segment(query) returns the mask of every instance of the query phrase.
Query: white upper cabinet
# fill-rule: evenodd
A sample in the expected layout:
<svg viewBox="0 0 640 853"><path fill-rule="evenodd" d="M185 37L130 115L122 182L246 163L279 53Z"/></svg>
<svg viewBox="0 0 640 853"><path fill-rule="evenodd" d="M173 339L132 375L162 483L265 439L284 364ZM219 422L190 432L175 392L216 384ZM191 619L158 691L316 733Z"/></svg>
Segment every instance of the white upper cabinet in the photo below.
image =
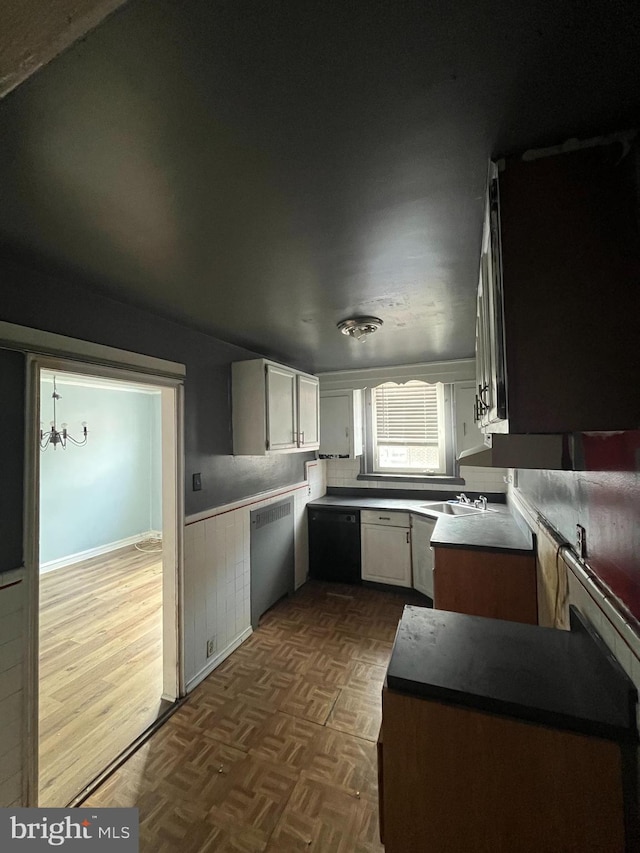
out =
<svg viewBox="0 0 640 853"><path fill-rule="evenodd" d="M264 359L232 363L232 401L233 451L235 455L264 455L319 449L319 411L318 378Z"/></svg>
<svg viewBox="0 0 640 853"><path fill-rule="evenodd" d="M503 317L500 235L497 199L497 171L495 164L491 164L490 183L486 198L479 283L477 295L476 342L476 370L477 392L475 399L474 418L482 428L504 421L506 413L503 337Z"/></svg>
<svg viewBox="0 0 640 853"><path fill-rule="evenodd" d="M467 450L474 449L483 445L484 437L475 419L476 386L472 383L456 383L454 391L456 434L456 456Z"/></svg>
<svg viewBox="0 0 640 853"><path fill-rule="evenodd" d="M320 392L320 432L321 436L320 449L320 455L354 458L361 456L363 452L362 427L362 390L336 390Z"/></svg>
<svg viewBox="0 0 640 853"><path fill-rule="evenodd" d="M267 404L266 427L267 431L266 440L266 450L278 450L293 449L297 447L296 381L296 375L294 371L267 363L266 368L266 398Z"/></svg>
<svg viewBox="0 0 640 853"><path fill-rule="evenodd" d="M298 412L297 416L298 426L298 444L301 449L318 449L320 440L319 399L319 380L315 377L297 373L297 390Z"/></svg>

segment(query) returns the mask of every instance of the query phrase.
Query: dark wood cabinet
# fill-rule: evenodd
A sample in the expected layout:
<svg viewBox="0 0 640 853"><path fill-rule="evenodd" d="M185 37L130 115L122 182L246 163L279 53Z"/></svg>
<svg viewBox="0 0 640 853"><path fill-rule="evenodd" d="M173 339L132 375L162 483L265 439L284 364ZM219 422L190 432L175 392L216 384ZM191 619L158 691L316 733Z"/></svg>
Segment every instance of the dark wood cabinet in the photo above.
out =
<svg viewBox="0 0 640 853"><path fill-rule="evenodd" d="M623 779L624 750L613 741L422 698L385 688L383 692L383 740L380 745L381 769L380 803L386 853L421 853L426 850L468 853L518 853L606 851L612 853L638 849L625 838Z"/></svg>
<svg viewBox="0 0 640 853"><path fill-rule="evenodd" d="M536 564L534 552L515 553L482 549L441 547L434 546L434 605L437 609L533 624L538 622L537 599Z"/></svg>
<svg viewBox="0 0 640 853"><path fill-rule="evenodd" d="M638 429L640 425L640 396L635 392L640 334L640 264L639 191L640 159L637 142L629 135L570 145L564 150L534 152L493 165L489 183L478 302L477 369L477 417L486 432L533 433L560 433Z"/></svg>
<svg viewBox="0 0 640 853"><path fill-rule="evenodd" d="M407 605L400 620L382 694L382 731L378 742L380 815L386 853L468 853L586 853L638 853L637 689L610 657L591 624L573 607L569 632Z"/></svg>

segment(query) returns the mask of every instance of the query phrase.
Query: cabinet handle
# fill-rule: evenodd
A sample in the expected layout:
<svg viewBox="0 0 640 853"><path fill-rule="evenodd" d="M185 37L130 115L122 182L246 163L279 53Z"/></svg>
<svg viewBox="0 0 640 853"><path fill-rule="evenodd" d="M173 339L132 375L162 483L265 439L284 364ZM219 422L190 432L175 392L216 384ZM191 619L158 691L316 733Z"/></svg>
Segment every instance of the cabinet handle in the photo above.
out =
<svg viewBox="0 0 640 853"><path fill-rule="evenodd" d="M379 520L392 520L390 519L392 518L388 517L379 516Z"/></svg>
<svg viewBox="0 0 640 853"><path fill-rule="evenodd" d="M483 414L487 411L489 407L482 398L482 394L488 390L488 385L482 386L478 385L478 394L475 395L474 420L480 421Z"/></svg>
<svg viewBox="0 0 640 853"><path fill-rule="evenodd" d="M406 538L407 544L410 544L410 532L408 529L406 532Z"/></svg>

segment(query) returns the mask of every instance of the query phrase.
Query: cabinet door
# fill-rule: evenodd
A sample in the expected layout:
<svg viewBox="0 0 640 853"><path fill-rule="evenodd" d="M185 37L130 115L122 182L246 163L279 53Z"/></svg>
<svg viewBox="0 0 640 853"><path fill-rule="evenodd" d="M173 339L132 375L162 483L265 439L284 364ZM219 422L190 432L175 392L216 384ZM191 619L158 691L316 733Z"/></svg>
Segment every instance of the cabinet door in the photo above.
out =
<svg viewBox="0 0 640 853"><path fill-rule="evenodd" d="M434 551L434 606L440 610L447 610L466 614L533 624L538 624L536 562L533 552L512 553L508 552L436 547Z"/></svg>
<svg viewBox="0 0 640 853"><path fill-rule="evenodd" d="M365 524L361 526L362 568L362 579L407 587L411 587L411 537L409 528Z"/></svg>
<svg viewBox="0 0 640 853"><path fill-rule="evenodd" d="M328 391L320 395L320 454L355 458L363 454L362 427L362 390Z"/></svg>
<svg viewBox="0 0 640 853"><path fill-rule="evenodd" d="M433 551L430 544L431 537L436 523L436 520L412 516L411 544L412 548L413 582L414 588L433 599Z"/></svg>
<svg viewBox="0 0 640 853"><path fill-rule="evenodd" d="M475 396L475 415L477 423L482 427L488 423L487 413L490 407L491 373L491 341L489 331L487 289L487 255L484 251L481 260L481 267L477 298L476 335L476 370L477 392Z"/></svg>
<svg viewBox="0 0 640 853"><path fill-rule="evenodd" d="M321 454L346 457L350 455L350 412L351 408L350 391L340 395L321 396L320 403L320 433L321 437L320 450Z"/></svg>
<svg viewBox="0 0 640 853"><path fill-rule="evenodd" d="M477 391L476 406L477 419L483 428L504 420L506 416L504 349L504 331L499 202L496 169L493 164L486 201L477 307L476 352Z"/></svg>
<svg viewBox="0 0 640 853"><path fill-rule="evenodd" d="M267 426L267 444L269 450L287 449L297 447L296 409L296 376L295 372L271 365L266 365Z"/></svg>
<svg viewBox="0 0 640 853"><path fill-rule="evenodd" d="M500 215L497 171L494 166L489 187L487 221L488 234L487 259L487 284L486 291L488 336L490 343L488 386L488 409L486 413L486 420L490 425L507 419L504 338L504 306L500 231Z"/></svg>
<svg viewBox="0 0 640 853"><path fill-rule="evenodd" d="M472 384L462 386L456 384L455 391L456 446L456 453L459 457L461 452L483 445L484 437L478 426L474 416L475 393L476 389Z"/></svg>
<svg viewBox="0 0 640 853"><path fill-rule="evenodd" d="M319 382L317 378L298 374L297 379L298 411L298 446L310 449L317 449L319 445Z"/></svg>

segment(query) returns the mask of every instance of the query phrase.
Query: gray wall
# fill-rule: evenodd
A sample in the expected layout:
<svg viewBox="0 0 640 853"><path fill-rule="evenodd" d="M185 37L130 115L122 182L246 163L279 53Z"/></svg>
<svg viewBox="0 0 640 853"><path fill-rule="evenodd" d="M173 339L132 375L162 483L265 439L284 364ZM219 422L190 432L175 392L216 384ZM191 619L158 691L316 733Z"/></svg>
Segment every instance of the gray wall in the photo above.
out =
<svg viewBox="0 0 640 853"><path fill-rule="evenodd" d="M24 435L24 392L25 360L22 354L0 349L0 399L2 403L2 441L0 441L0 572L17 568L22 562L23 471L24 459L23 447Z"/></svg>
<svg viewBox="0 0 640 853"><path fill-rule="evenodd" d="M0 305L0 319L14 323L183 363L188 370L185 385L185 506L187 514L195 513L266 490L301 481L304 476L304 462L315 457L314 453L281 455L274 457L233 457L232 452L230 363L259 355L138 309L95 294L69 277L41 272L7 257L0 257L0 274L3 284L3 299ZM12 427L15 437L13 447L3 446L2 454L12 457L0 485L0 502L9 509L10 541L0 540L0 564L13 561L20 555L22 504L22 435L23 385L19 380L21 357L4 353L3 374L6 365L8 390L14 402ZM202 474L202 491L192 492L191 482L194 471Z"/></svg>

